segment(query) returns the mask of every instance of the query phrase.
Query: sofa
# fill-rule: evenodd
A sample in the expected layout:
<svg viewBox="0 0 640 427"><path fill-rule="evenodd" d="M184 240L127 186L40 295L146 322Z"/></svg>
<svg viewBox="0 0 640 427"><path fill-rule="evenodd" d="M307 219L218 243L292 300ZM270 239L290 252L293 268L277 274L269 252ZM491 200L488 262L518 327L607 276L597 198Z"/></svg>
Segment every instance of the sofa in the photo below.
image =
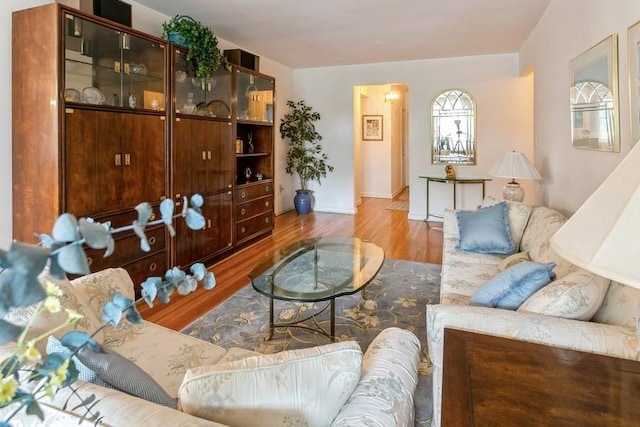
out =
<svg viewBox="0 0 640 427"><path fill-rule="evenodd" d="M124 364L111 364L109 373L123 374L123 381L145 384L145 393L158 385L174 404L147 400L127 392L112 388L119 380L105 384L77 380L72 386L78 390L74 395L69 388L60 389L53 399L42 400L46 421L21 413L14 421L27 425L71 425L70 418L77 424L85 409L77 406L81 398L96 396L101 425L118 426L142 425L167 426L243 426L264 425L350 426L357 425L384 426L414 426L413 394L417 383L420 343L412 332L397 328L384 329L363 353L356 342L338 342L306 349L286 351L274 354L262 354L239 348L227 349L148 322L134 325L122 321L117 328L107 327L94 336L108 354L115 352L124 357ZM104 305L118 292L130 298L134 296L133 284L126 270L117 268L105 270L72 280L57 281L64 293L61 298L62 308L75 310L84 316L73 328L92 332L102 325L100 317ZM63 309L60 313L37 316L29 335L35 336L62 322L67 317ZM11 311L5 318L17 324L24 324L32 318L33 307ZM127 367L131 362L156 384L147 386L146 379L136 380L137 373ZM9 357L15 349L15 343L0 347L2 359ZM44 353L56 340L49 337L49 342L38 346ZM0 411L3 420L14 408L10 406ZM54 334L60 338L72 326Z"/></svg>
<svg viewBox="0 0 640 427"><path fill-rule="evenodd" d="M561 213L551 208L516 202L500 202L488 196L483 202L482 209L499 204L506 204L507 222L515 248L513 254L480 253L461 249L461 242L469 236L461 234L459 219L464 211L446 210L443 220L443 253L440 303L426 306L427 338L428 351L433 367L433 426L440 426L441 411L444 335L445 328L451 328L627 359L640 360L640 345L637 333L636 321L640 299L640 290L613 282L580 269L558 256L550 246L550 238L567 220ZM553 266L553 275L549 278L550 282L526 297L518 307L509 309L470 304L481 289L486 290L488 283L505 274L509 268L517 268L518 259L523 257L534 262Z"/></svg>

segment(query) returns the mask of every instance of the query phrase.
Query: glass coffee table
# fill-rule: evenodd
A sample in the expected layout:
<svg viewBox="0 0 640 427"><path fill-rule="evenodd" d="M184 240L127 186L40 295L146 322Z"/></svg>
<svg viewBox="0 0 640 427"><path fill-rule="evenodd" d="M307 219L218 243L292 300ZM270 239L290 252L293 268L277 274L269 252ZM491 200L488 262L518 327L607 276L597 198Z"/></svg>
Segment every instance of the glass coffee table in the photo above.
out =
<svg viewBox="0 0 640 427"><path fill-rule="evenodd" d="M322 237L298 241L276 251L257 264L249 274L254 289L270 298L269 335L266 340L272 339L275 327L299 327L318 332L328 337L333 341L335 337L335 299L341 296L353 294L364 289L374 278L380 269L384 260L384 250L372 243L351 237ZM327 305L308 317L292 322L274 323L274 302L276 300L303 302L318 302L327 301ZM316 320L316 316L325 311L330 307L330 332L325 331ZM315 327L302 323L312 320Z"/></svg>

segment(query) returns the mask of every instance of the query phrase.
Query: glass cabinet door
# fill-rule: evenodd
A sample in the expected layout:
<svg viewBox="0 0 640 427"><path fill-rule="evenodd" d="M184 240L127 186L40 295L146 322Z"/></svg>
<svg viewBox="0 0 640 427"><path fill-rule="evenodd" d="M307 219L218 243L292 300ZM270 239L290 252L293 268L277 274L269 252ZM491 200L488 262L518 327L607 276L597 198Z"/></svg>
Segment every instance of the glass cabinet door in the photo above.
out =
<svg viewBox="0 0 640 427"><path fill-rule="evenodd" d="M66 12L64 19L65 23L65 102L160 111L165 110L165 83L164 79L165 61L165 46L154 41L107 27Z"/></svg>
<svg viewBox="0 0 640 427"><path fill-rule="evenodd" d="M215 71L211 78L206 80L196 79L194 67L186 61L186 50L176 48L174 52L174 71L175 109L177 113L227 119L231 117L231 73L223 69Z"/></svg>
<svg viewBox="0 0 640 427"><path fill-rule="evenodd" d="M238 70L237 73L237 119L242 120L247 120L260 122L273 123L274 82L273 80Z"/></svg>

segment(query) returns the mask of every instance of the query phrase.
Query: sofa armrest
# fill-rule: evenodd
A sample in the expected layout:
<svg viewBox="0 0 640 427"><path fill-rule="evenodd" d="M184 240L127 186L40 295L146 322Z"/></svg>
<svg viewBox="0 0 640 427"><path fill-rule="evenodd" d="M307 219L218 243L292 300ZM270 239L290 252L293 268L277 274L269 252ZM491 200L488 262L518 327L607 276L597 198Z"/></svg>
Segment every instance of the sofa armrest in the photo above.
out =
<svg viewBox="0 0 640 427"><path fill-rule="evenodd" d="M493 308L437 304L439 305L427 305L426 311L428 351L433 365L433 417L434 427L440 426L440 411L442 384L442 369L445 328L453 328L542 344L633 360L640 360L640 343L634 330L623 326L602 324Z"/></svg>
<svg viewBox="0 0 640 427"><path fill-rule="evenodd" d="M448 208L445 208L444 212L443 221L443 234L444 238L459 238L459 232L457 220L456 215L456 210Z"/></svg>
<svg viewBox="0 0 640 427"><path fill-rule="evenodd" d="M416 336L410 331L394 327L390 327L379 333L369 346L363 357L362 372L359 383L332 423L332 427L363 426L379 427L414 426L414 408L413 395L418 381L418 367L420 360L420 343Z"/></svg>
<svg viewBox="0 0 640 427"><path fill-rule="evenodd" d="M93 403L93 410L100 412L102 424L113 426L137 425L162 426L203 426L224 427L225 425L203 419L129 395L125 393L78 380L72 385L77 390L77 394L71 396L71 391L68 387L59 390L56 394L53 402L45 402L60 408L66 404L66 408L75 408L81 400L95 394L97 403ZM84 408L80 407L73 412L79 415L83 415Z"/></svg>

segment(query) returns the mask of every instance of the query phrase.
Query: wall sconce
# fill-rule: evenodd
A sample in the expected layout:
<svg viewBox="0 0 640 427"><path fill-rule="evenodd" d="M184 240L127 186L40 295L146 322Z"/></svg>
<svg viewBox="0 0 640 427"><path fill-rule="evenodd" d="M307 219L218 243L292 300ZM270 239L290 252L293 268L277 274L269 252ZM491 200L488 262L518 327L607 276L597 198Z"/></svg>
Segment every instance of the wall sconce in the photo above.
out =
<svg viewBox="0 0 640 427"><path fill-rule="evenodd" d="M400 96L400 94L396 91L389 91L385 93L385 102L392 103L396 103L398 100Z"/></svg>

